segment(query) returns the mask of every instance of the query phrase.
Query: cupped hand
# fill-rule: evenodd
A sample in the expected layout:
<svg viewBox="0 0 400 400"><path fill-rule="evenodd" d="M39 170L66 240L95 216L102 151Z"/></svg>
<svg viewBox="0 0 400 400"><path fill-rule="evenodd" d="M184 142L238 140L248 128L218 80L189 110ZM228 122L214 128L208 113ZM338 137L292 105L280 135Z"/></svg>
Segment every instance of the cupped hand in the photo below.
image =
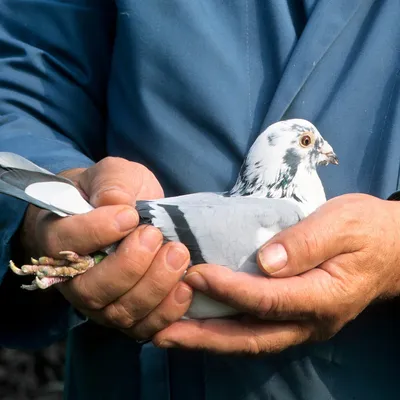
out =
<svg viewBox="0 0 400 400"><path fill-rule="evenodd" d="M213 265L199 265L190 269L185 281L194 288L203 292L244 312L244 316L238 319L220 319L197 321L179 321L160 332L152 339L159 347L181 347L189 349L203 349L223 353L244 353L255 354L277 352L294 345L309 341L326 340L333 336L348 322L352 320L376 299L384 299L400 295L400 203L381 200L367 195L344 195L336 198L326 203L307 218L272 238L258 253L259 266L268 276L253 276L243 273L236 273L226 268Z"/></svg>
<svg viewBox="0 0 400 400"><path fill-rule="evenodd" d="M86 199L96 208L89 213L65 218L60 218L49 212L29 206L21 232L21 241L28 255L46 255L56 257L61 250L71 250L83 255L92 253L118 241L122 240L116 251L93 268L69 281L58 285L58 289L71 304L85 315L99 323L120 329L127 334L138 339L148 338L182 316L190 305L192 290L188 285L180 281L189 263L189 252L181 243L170 243L163 245L162 232L151 226L138 226L139 218L135 208L136 200L158 198L163 197L163 191L155 176L144 166L119 158L108 157L88 169L75 169L61 173L73 181Z"/></svg>

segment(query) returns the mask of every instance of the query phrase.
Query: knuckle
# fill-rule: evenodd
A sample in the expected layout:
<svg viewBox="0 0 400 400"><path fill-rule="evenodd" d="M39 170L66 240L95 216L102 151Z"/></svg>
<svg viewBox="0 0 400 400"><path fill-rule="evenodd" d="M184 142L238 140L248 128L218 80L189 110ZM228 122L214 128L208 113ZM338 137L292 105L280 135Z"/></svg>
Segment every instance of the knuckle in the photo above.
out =
<svg viewBox="0 0 400 400"><path fill-rule="evenodd" d="M372 196L364 194L346 194L328 201L328 206L334 211L341 215L338 223L343 223L344 220L347 228L356 230L361 227L361 222L364 226L366 215L373 217L376 215L380 215L381 210L380 201ZM376 208L380 211L375 212Z"/></svg>
<svg viewBox="0 0 400 400"><path fill-rule="evenodd" d="M176 319L176 317L173 317L166 312L161 312L157 315L156 320L158 321L154 322L154 326L157 327L157 330L160 330L165 328L172 324Z"/></svg>
<svg viewBox="0 0 400 400"><path fill-rule="evenodd" d="M94 311L98 311L102 309L104 305L101 299L93 296L93 291L89 288L87 284L87 280L85 276L81 275L74 278L71 283L74 287L74 296L82 307L89 310Z"/></svg>
<svg viewBox="0 0 400 400"><path fill-rule="evenodd" d="M164 307L162 305L158 311L157 309L151 319L149 317L148 326L152 329L157 329L157 331L165 328L177 320L176 311L178 310L173 307Z"/></svg>
<svg viewBox="0 0 400 400"><path fill-rule="evenodd" d="M147 167L142 164L135 162L130 161L126 159L119 157L108 156L106 157L98 163L99 167L110 170L115 170L128 169L132 171L136 174L142 175L153 174Z"/></svg>
<svg viewBox="0 0 400 400"><path fill-rule="evenodd" d="M162 314L164 313L158 313L160 314L150 316L142 320L139 324L135 326L130 329L130 334L137 339L143 340L152 337L156 333L169 326L173 321L167 317L169 316Z"/></svg>
<svg viewBox="0 0 400 400"><path fill-rule="evenodd" d="M133 314L136 321L141 320L145 318L155 309L159 302L150 294L146 294L146 296L143 296L137 293L132 293L129 299L129 303L132 305L132 309L131 314Z"/></svg>
<svg viewBox="0 0 400 400"><path fill-rule="evenodd" d="M106 157L98 163L97 167L96 184L97 190L93 200L97 203L102 204L120 204L125 203L130 204L134 201L136 196L146 199L163 197L163 191L156 177L146 166L117 157ZM119 172L111 177L109 172Z"/></svg>
<svg viewBox="0 0 400 400"><path fill-rule="evenodd" d="M276 319L285 319L287 314L283 311L287 308L287 304L290 304L290 287L283 288L279 291L275 290L268 290L267 286L258 296L257 302L254 308L251 308L251 314L262 320L268 320L272 316Z"/></svg>
<svg viewBox="0 0 400 400"><path fill-rule="evenodd" d="M131 330L131 334L140 339L146 339L152 336L156 333L166 328L179 319L183 314L182 309L179 305L173 304L170 300L162 303L152 312L143 319L135 326Z"/></svg>
<svg viewBox="0 0 400 400"><path fill-rule="evenodd" d="M130 329L136 322L134 317L130 311L123 305L125 304L118 302L120 303L113 303L109 305L105 308L103 312L104 320L109 324L120 329Z"/></svg>
<svg viewBox="0 0 400 400"><path fill-rule="evenodd" d="M80 301L85 307L86 308L93 311L98 311L102 309L103 307L102 303L97 299L93 298L92 296L83 293L79 295Z"/></svg>
<svg viewBox="0 0 400 400"><path fill-rule="evenodd" d="M348 202L342 202L340 205L339 210L341 217L345 222L346 220L346 225L350 228L356 229L359 226L360 220L365 214L367 210L365 210L364 204L358 201L354 201L351 197Z"/></svg>
<svg viewBox="0 0 400 400"><path fill-rule="evenodd" d="M97 164L99 168L112 169L116 169L122 167L126 165L129 165L129 161L123 158L119 157L108 156L104 158Z"/></svg>
<svg viewBox="0 0 400 400"><path fill-rule="evenodd" d="M159 198L164 197L164 192L154 173L145 166L141 164L135 163L131 163L135 171L134 175L136 180L136 184L140 189L139 193L146 196L145 198Z"/></svg>
<svg viewBox="0 0 400 400"><path fill-rule="evenodd" d="M131 251L127 251L129 249L125 249L126 251L119 251L121 252L111 254L109 257L111 256L115 257L115 261L120 267L121 272L125 274L127 279L133 281L137 281L144 275L148 268L150 264L145 258L145 256L140 253L139 250Z"/></svg>
<svg viewBox="0 0 400 400"><path fill-rule="evenodd" d="M150 174L153 175L151 171L145 166L142 164L134 162L129 162L131 168L135 169L135 172L141 174L146 175Z"/></svg>
<svg viewBox="0 0 400 400"><path fill-rule="evenodd" d="M319 248L319 243L317 238L316 233L313 232L309 230L305 231L307 232L301 231L300 233L296 238L298 244L301 250L304 254L306 260L313 259L311 258L315 255Z"/></svg>
<svg viewBox="0 0 400 400"><path fill-rule="evenodd" d="M283 350L282 344L277 340L270 339L268 336L257 335L254 331L253 334L248 337L246 343L245 348L247 353L251 355L256 355L261 354L266 352L271 353L277 353Z"/></svg>
<svg viewBox="0 0 400 400"><path fill-rule="evenodd" d="M164 283L158 281L153 278L149 283L147 289L148 293L148 297L154 301L160 300L165 298L168 294L173 285L166 282L163 284Z"/></svg>
<svg viewBox="0 0 400 400"><path fill-rule="evenodd" d="M273 296L262 293L259 297L257 303L254 308L254 315L258 318L262 320L268 319L271 314L277 315L279 308L279 303L278 296Z"/></svg>
<svg viewBox="0 0 400 400"><path fill-rule="evenodd" d="M336 199L340 200L343 204L347 204L353 206L351 207L359 208L359 206L374 199L374 197L367 194L359 193L352 193L348 194L345 194Z"/></svg>
<svg viewBox="0 0 400 400"><path fill-rule="evenodd" d="M250 355L256 355L260 354L261 350L261 347L258 339L257 336L252 335L247 337L246 336L244 343L244 352Z"/></svg>
<svg viewBox="0 0 400 400"><path fill-rule="evenodd" d="M94 183L93 185L94 191L93 200L102 205L107 204L116 204L126 202L131 203L133 198L132 187L132 176L133 174L131 162L125 159L117 157L106 157L97 164L98 171L93 179Z"/></svg>

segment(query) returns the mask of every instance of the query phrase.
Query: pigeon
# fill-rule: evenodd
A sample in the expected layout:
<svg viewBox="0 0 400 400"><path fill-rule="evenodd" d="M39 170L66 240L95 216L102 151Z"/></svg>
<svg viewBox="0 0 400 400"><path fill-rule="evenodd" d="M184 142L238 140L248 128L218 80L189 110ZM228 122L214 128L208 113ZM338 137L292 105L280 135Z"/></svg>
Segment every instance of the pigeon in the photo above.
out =
<svg viewBox="0 0 400 400"><path fill-rule="evenodd" d="M258 249L278 232L295 224L311 213L326 201L325 191L317 172L318 165L338 164L338 159L332 148L311 122L301 119L293 119L274 123L259 135L250 149L243 163L235 184L230 191L218 193L203 192L146 201L137 201L136 208L140 217L140 224L150 224L160 229L166 241L179 241L186 245L191 255L191 265L206 263L224 265L232 270L255 274L262 274L257 265L256 257ZM50 211L62 217L90 212L93 208L82 196L71 181L63 177L57 176L16 154L0 152L0 193L8 194ZM116 249L117 243L100 252L87 256L81 256L69 250L60 253L60 258L43 257L32 260L32 265L25 265L19 268L10 260L10 267L17 275L34 275L35 279L31 285L22 285L27 290L44 289L83 273ZM228 317L241 312L195 291L192 302L184 318L198 319Z"/></svg>

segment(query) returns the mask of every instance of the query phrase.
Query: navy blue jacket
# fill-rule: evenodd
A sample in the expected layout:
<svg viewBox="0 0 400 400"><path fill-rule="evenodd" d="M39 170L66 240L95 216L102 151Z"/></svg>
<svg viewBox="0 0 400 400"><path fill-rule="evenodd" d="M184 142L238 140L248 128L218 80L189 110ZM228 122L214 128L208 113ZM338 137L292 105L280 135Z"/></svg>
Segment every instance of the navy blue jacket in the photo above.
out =
<svg viewBox="0 0 400 400"><path fill-rule="evenodd" d="M121 156L144 164L154 171L168 195L200 191L220 191L229 188L251 143L264 127L278 120L292 117L310 119L339 154L341 166L320 171L329 198L348 192L365 192L384 198L399 188L400 144L400 0L172 0L0 0L0 151L14 151L55 172L74 167L86 167L108 155ZM399 353L400 326L397 304L389 302L371 307L328 342L295 347L282 353L256 359L159 350L149 345L142 347L117 332L88 323L60 298L46 306L46 294L22 294L5 273L13 250L12 242L27 205L0 195L0 277L6 276L0 288L0 344L26 348L45 345L69 333L66 397L72 399L268 399L343 400L354 399L395 399L400 392ZM6 316L6 305L12 304L14 317ZM32 321L33 310L39 317Z"/></svg>

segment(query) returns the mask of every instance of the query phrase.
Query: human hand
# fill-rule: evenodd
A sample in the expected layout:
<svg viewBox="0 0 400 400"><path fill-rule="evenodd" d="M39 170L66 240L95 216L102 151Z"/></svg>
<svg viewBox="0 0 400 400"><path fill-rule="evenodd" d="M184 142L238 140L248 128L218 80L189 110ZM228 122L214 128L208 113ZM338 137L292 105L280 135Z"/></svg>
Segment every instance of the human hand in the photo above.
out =
<svg viewBox="0 0 400 400"><path fill-rule="evenodd" d="M258 260L260 267L269 277L250 275L232 271L223 267L211 265L201 265L191 268L185 279L192 287L247 314L238 320L227 319L179 321L154 336L153 341L158 347L181 347L189 349L203 349L223 353L246 353L253 354L278 352L288 347L308 341L326 340L333 336L348 322L353 319L373 301L397 296L400 291L400 205L395 202L385 201L366 195L344 195L327 202L314 213L296 225L278 234L267 243L259 253Z"/></svg>
<svg viewBox="0 0 400 400"><path fill-rule="evenodd" d="M189 262L189 254L186 248L179 243L162 244L163 239L160 231L150 226L141 226L137 228L139 217L134 207L136 200L158 198L163 197L163 191L159 183L152 173L142 165L118 158L109 157L87 169L75 169L61 173L73 181L81 192L96 209L86 214L60 218L49 212L30 206L27 212L21 232L21 241L26 253L38 255L44 254L56 257L61 250L72 250L84 255L94 252L123 239L116 252L107 257L95 267L67 282L57 285L58 289L71 304L85 315L99 323L118 328L135 338L143 339L151 336L156 332L182 316L190 305L192 290L184 282L179 282Z"/></svg>

